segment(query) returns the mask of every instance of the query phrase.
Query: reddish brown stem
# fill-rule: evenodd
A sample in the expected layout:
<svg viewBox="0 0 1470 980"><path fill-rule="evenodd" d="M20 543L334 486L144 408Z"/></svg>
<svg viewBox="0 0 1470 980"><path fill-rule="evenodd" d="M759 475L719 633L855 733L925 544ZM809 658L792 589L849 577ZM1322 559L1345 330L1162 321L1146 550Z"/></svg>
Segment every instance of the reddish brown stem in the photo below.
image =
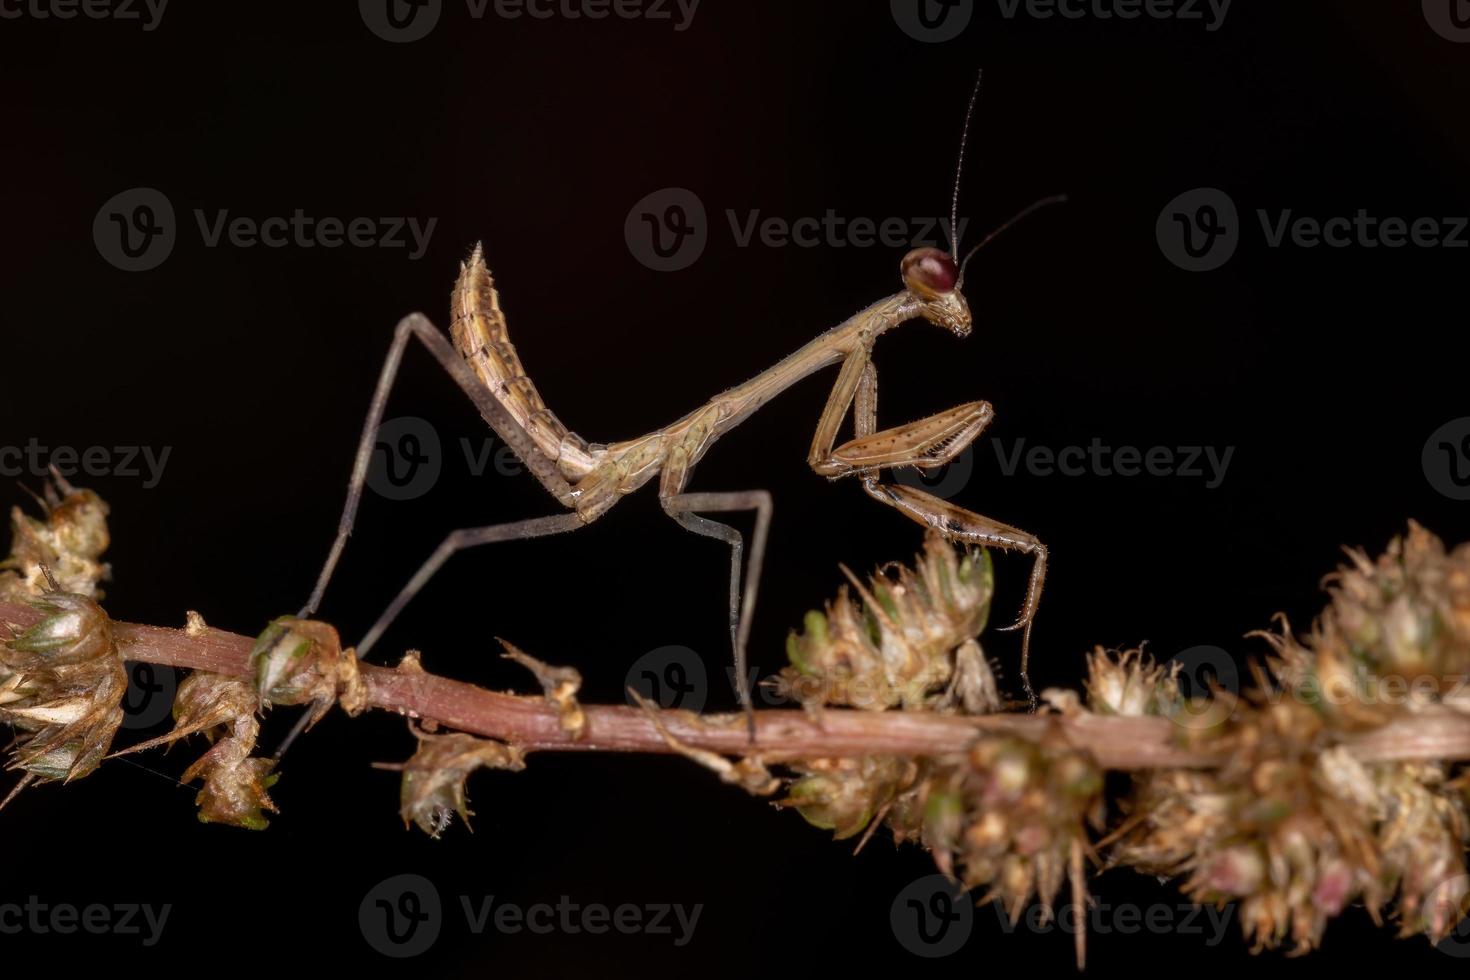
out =
<svg viewBox="0 0 1470 980"><path fill-rule="evenodd" d="M1164 718L1008 714L964 717L906 712L872 712L828 708L818 718L796 710L757 711L755 748L749 743L744 714L698 715L683 711L662 711L659 719L670 735L688 746L733 755L757 753L766 760L870 755L935 755L964 750L979 732L1003 732L1035 740L1051 732L1092 753L1102 767L1119 770L1209 767L1219 762L1217 756L1180 745L1181 727ZM362 671L373 707L431 720L450 728L514 743L528 749L667 753L673 751L643 709L618 705L585 705L587 727L579 739L563 730L557 708L541 698L498 693L435 675L364 665ZM129 660L235 675L244 674L253 639L213 628L192 634L183 630L127 623L114 624L121 653ZM1418 714L1342 741L1363 761L1470 758L1470 717L1448 710ZM0 603L0 620L26 626L40 618L31 607Z"/></svg>

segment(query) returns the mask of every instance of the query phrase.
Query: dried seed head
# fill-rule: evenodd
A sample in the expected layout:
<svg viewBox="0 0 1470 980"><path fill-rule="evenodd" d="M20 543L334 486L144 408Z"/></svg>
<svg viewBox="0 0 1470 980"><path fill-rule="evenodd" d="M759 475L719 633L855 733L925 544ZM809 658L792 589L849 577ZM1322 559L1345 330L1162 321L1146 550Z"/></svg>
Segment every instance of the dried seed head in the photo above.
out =
<svg viewBox="0 0 1470 980"><path fill-rule="evenodd" d="M872 577L866 585L852 581L862 601L854 601L845 587L825 612L808 612L803 633L788 636L787 653L791 666L781 672L777 687L808 705L837 705L877 710L898 706L943 708L959 702L968 710L982 710L998 699L988 663L973 640L986 624L994 582L990 558L985 551L958 552L937 533L929 534L913 568L890 568ZM968 654L957 663L957 650L963 646Z"/></svg>
<svg viewBox="0 0 1470 980"><path fill-rule="evenodd" d="M414 731L420 743L418 750L408 762L401 764L377 764L378 768L402 772L400 813L406 825L413 823L431 837L438 838L451 822L456 813L468 823L471 812L468 808L466 785L468 776L477 769L486 768L519 771L524 769L524 752L515 746L462 733L430 735Z"/></svg>
<svg viewBox="0 0 1470 980"><path fill-rule="evenodd" d="M819 828L833 831L835 839L845 839L865 831L877 815L890 805L900 791L907 788L918 772L912 762L892 757L869 756L855 759L819 759L794 765L793 769L799 774L788 789L788 795L776 805L796 809L807 822Z"/></svg>
<svg viewBox="0 0 1470 980"><path fill-rule="evenodd" d="M95 599L102 597L97 584L109 576L109 567L99 559L109 544L106 504L92 491L73 487L58 477L46 486L41 501L45 510L44 519L30 518L18 507L12 509L12 541L10 556L0 563L0 598L16 601L39 597L49 589L43 569L48 569L61 590Z"/></svg>
<svg viewBox="0 0 1470 980"><path fill-rule="evenodd" d="M43 780L82 778L94 770L106 754L123 717L121 702L127 688L127 676L113 640L111 622L98 604L84 595L51 592L30 603L46 615L39 622L0 645L0 717L24 731L13 748L10 767L28 771Z"/></svg>
<svg viewBox="0 0 1470 980"><path fill-rule="evenodd" d="M1181 696L1177 680L1180 664L1158 665L1140 649L1112 651L1097 646L1088 658L1087 708L1097 714L1131 716L1167 716L1178 711Z"/></svg>

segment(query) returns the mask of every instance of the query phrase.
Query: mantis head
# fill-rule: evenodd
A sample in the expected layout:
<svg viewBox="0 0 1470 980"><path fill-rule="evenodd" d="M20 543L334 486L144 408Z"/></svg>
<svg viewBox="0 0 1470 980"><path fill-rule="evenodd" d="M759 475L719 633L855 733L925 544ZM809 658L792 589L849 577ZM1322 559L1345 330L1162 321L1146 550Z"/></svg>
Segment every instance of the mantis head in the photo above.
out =
<svg viewBox="0 0 1470 980"><path fill-rule="evenodd" d="M965 337L971 332L972 320L970 309L960 289L960 272L953 257L939 248L915 248L905 256L901 264L901 274L906 288L921 303L917 313L928 321L949 330L959 337Z"/></svg>

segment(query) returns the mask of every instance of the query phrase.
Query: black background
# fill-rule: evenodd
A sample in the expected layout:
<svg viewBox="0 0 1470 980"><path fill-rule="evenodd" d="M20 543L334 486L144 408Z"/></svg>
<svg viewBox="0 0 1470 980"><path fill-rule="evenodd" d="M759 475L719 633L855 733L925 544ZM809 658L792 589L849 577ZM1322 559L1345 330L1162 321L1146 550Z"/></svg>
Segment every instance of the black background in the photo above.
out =
<svg viewBox="0 0 1470 980"><path fill-rule="evenodd" d="M351 4L172 3L155 31L124 21L2 19L4 284L0 445L172 447L158 487L122 474L80 478L113 504L111 614L170 625L195 608L212 624L248 634L303 602L330 540L363 413L397 318L420 308L441 324L458 261L483 238L523 360L560 417L591 440L618 440L665 424L898 286L899 248L737 246L725 216L945 215L965 99L977 66L987 73L960 204L976 235L1039 196L1065 190L1073 203L1030 219L976 259L966 287L978 327L964 342L917 323L880 342L881 422L891 425L979 397L998 410L958 502L1037 533L1055 558L1034 641L1037 686L1077 683L1089 647L1147 642L1161 656L1212 643L1242 659L1278 609L1305 626L1344 543L1378 550L1413 517L1453 541L1470 534L1465 506L1435 491L1420 461L1429 433L1465 412L1464 250L1268 247L1254 214L1465 216L1467 47L1432 32L1416 3L1236 2L1218 31L1199 21L1005 18L987 1L958 40L927 45L903 33L884 2L702 3L686 31L667 20L479 19L449 0L437 29L418 43L389 44L371 34ZM3 936L0 949L234 973L297 959L389 967L363 941L357 905L386 876L413 872L432 879L447 905L443 935L412 969L456 977L572 970L601 975L990 971L1071 968L1066 937L1005 930L982 908L964 950L942 961L911 956L889 929L889 903L932 863L880 840L861 854L674 758L533 757L527 772L473 777L474 827L432 842L398 822L396 776L368 767L412 751L401 719L333 715L288 756L275 796L284 813L261 835L196 823L191 789L117 762L75 786L26 793L0 817L0 901L173 903L157 948L120 936ZM587 700L619 701L629 665L653 648L682 643L722 673L725 552L662 518L650 487L580 534L460 555L399 621L377 657L418 646L432 670L503 689L529 680L496 655L495 635L584 672ZM783 636L853 568L910 556L921 533L847 483L827 484L803 465L831 372L796 387L714 447L692 489L771 488L777 507L751 653L766 673L781 666ZM413 351L388 414L429 419L444 443L444 474L429 494L406 503L371 495L321 614L355 639L448 529L556 512L532 478L469 474L457 442L488 435L472 408L420 351ZM1308 963L1178 933L1093 936L1092 972L1244 967L1269 977L1379 962L1427 974L1462 970L1457 961L1349 910ZM695 939L683 949L664 936L471 935L459 895L517 903L702 903ZM193 210L263 218L301 209L311 216L437 218L426 255L412 262L403 248L205 247ZM1223 485L1182 477L1004 475L992 447L1087 445L1095 436L1108 446L1235 447ZM1243 216L1240 250L1217 272L1185 273L1161 255L1154 222L1175 195L1203 185L1225 189ZM657 273L633 258L622 230L635 201L669 185L691 188L709 211L710 245L688 270ZM129 274L103 261L91 230L100 206L139 185L162 190L178 213L178 243L158 269ZM1093 889L1108 904L1179 903L1170 886L1111 871ZM1003 611L1019 598L1026 561L999 557ZM1015 684L1015 636L992 635L986 647ZM194 746L142 762L176 777ZM272 746L295 715L267 723ZM710 707L734 703L715 683Z"/></svg>

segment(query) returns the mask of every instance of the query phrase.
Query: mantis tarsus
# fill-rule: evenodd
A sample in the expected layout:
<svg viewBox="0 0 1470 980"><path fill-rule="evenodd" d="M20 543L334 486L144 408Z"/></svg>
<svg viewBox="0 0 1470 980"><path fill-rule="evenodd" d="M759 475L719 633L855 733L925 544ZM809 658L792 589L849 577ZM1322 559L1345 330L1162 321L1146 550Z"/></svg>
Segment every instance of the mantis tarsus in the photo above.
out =
<svg viewBox="0 0 1470 980"><path fill-rule="evenodd" d="M545 405L510 342L497 291L479 245L463 265L452 295L451 342L420 313L399 322L366 418L337 535L302 617L315 613L352 529L385 406L407 344L417 338L475 404L485 420L568 513L452 531L389 605L356 648L364 656L410 600L453 553L473 546L570 532L594 522L623 497L658 476L663 511L689 531L725 542L731 549L729 615L738 696L747 713L752 707L745 652L772 509L768 491L690 492L686 489L695 465L721 436L741 423L773 397L823 367L842 365L816 430L807 461L815 472L830 479L855 475L869 495L952 539L1032 554L1033 568L1020 617L1009 629L1022 628L1021 677L1034 706L1028 671L1030 634L1046 571L1047 548L1033 535L962 508L910 486L880 483L881 469L906 466L928 469L949 463L981 433L994 416L989 402L975 401L881 432L876 423L877 373L870 357L880 335L910 320L923 319L963 337L971 332L973 318L961 288L968 258L1024 214L1062 198L1050 198L1032 205L985 239L960 263L956 241L949 254L935 248L915 248L901 260L902 289L861 311L745 383L728 390L664 428L631 440L608 444L589 443L563 425ZM701 514L753 510L756 518L747 562L741 532ZM959 178L971 115L967 113L952 204L951 229L956 225ZM834 446L848 409L854 412L854 439Z"/></svg>

